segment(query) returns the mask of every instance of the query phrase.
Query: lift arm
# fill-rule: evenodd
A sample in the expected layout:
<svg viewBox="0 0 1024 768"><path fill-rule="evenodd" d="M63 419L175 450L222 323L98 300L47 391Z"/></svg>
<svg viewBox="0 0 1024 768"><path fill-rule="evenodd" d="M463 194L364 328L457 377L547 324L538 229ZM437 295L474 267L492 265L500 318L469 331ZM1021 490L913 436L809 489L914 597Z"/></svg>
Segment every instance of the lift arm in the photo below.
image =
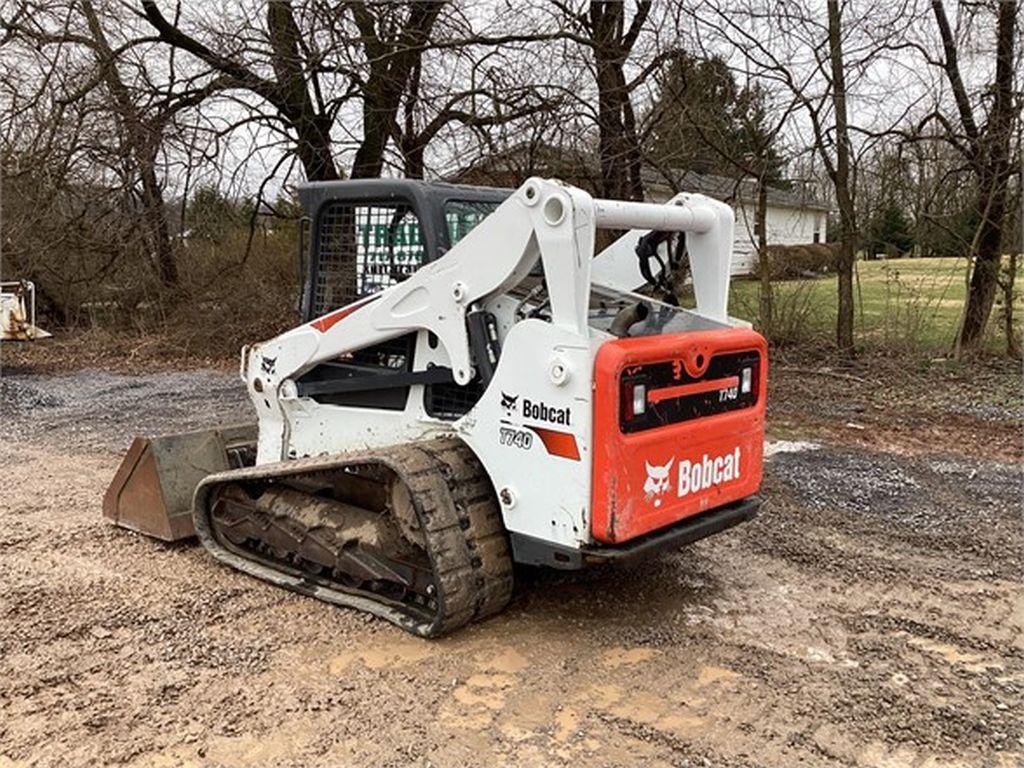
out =
<svg viewBox="0 0 1024 768"><path fill-rule="evenodd" d="M518 285L540 260L543 265L551 310L551 323L586 339L592 267L599 282L629 292L643 284L630 243L649 230L687 232L699 312L717 320L725 321L732 236L732 211L728 206L698 195L676 197L671 204L636 203L595 199L583 190L555 181L531 178L441 258L422 267L405 281L243 352L243 374L255 402L274 408L263 392L276 392L316 364L422 328L434 332L447 352L455 382L465 385L473 378L472 356L465 315L473 307ZM593 259L596 228L627 229L631 232Z"/></svg>
<svg viewBox="0 0 1024 768"><path fill-rule="evenodd" d="M690 259L697 313L718 321L727 322L728 299L734 231L734 215L730 206L720 201L698 194L680 193L662 206L642 205L646 208L656 208L673 212L668 220L660 221L648 217L645 221L651 226L635 226L594 258L592 276L594 283L622 291L634 292L647 282L641 273L635 251L638 241L649 230L687 232L686 244ZM609 228L623 229L626 218L609 216ZM611 203L617 210L629 209L642 203ZM607 201L594 201L603 204Z"/></svg>

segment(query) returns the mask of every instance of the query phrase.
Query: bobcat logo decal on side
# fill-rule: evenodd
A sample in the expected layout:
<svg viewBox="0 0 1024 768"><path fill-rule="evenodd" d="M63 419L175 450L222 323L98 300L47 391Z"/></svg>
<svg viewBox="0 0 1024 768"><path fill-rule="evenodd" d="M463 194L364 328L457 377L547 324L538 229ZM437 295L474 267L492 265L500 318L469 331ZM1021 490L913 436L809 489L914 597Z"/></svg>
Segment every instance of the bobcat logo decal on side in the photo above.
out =
<svg viewBox="0 0 1024 768"><path fill-rule="evenodd" d="M504 392L501 392L501 405L504 409L507 416L511 416L516 409L519 396L517 395L513 396L509 395Z"/></svg>
<svg viewBox="0 0 1024 768"><path fill-rule="evenodd" d="M648 499L654 498L654 506L657 507L661 505L661 499L657 497L666 492L669 488L670 484L669 473L676 457L672 457L665 465L651 465L649 462L645 461L647 476L643 489Z"/></svg>

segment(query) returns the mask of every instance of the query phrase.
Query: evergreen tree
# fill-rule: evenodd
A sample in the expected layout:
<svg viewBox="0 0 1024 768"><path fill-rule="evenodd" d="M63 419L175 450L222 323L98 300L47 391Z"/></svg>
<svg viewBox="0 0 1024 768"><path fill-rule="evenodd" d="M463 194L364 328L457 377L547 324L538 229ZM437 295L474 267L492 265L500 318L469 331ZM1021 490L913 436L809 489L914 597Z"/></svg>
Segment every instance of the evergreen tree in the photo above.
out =
<svg viewBox="0 0 1024 768"><path fill-rule="evenodd" d="M870 242L871 252L902 255L910 251L915 246L915 239L912 233L912 227L902 208L893 202L889 202L881 207L876 213L869 225Z"/></svg>
<svg viewBox="0 0 1024 768"><path fill-rule="evenodd" d="M186 225L192 238L213 240L218 243L231 229L248 221L243 205L228 198L212 185L198 187L188 203L185 214Z"/></svg>
<svg viewBox="0 0 1024 768"><path fill-rule="evenodd" d="M699 59L681 51L659 80L659 94L651 108L652 127L645 155L658 167L730 176L760 176L763 172L767 181L778 181L783 164L766 124L766 93L756 86L739 87L725 61L719 57Z"/></svg>

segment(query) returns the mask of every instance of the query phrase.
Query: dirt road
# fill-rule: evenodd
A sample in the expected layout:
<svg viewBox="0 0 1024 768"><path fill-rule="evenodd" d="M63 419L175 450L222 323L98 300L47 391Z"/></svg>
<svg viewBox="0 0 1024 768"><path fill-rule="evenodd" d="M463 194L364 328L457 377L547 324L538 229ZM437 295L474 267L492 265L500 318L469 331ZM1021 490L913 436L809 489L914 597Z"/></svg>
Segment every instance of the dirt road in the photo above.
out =
<svg viewBox="0 0 1024 768"><path fill-rule="evenodd" d="M757 521L630 571L569 577L540 572L520 572L515 602L504 615L439 641L418 641L379 621L289 594L218 566L195 546L167 546L101 523L99 502L122 450L135 431L163 432L237 421L248 412L233 376L209 371L130 376L84 371L61 376L5 371L0 428L0 766L379 765L975 766L1018 766L1024 759L1024 622L1019 399L990 406L955 396L899 419L849 380L823 375L805 397L806 373L778 374L771 419L774 455L768 460L764 510Z"/></svg>

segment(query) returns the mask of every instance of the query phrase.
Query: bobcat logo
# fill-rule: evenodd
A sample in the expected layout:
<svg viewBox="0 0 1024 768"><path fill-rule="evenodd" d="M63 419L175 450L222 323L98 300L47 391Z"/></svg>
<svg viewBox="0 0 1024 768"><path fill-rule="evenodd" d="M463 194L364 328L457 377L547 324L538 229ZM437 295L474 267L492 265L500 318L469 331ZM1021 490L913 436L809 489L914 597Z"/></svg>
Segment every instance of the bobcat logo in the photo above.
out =
<svg viewBox="0 0 1024 768"><path fill-rule="evenodd" d="M262 358L261 363L261 367L264 373L269 374L273 374L275 369L276 362L276 358Z"/></svg>
<svg viewBox="0 0 1024 768"><path fill-rule="evenodd" d="M511 416L516 409L518 398L520 396L511 396L503 392L501 394L501 405L504 409L507 416Z"/></svg>
<svg viewBox="0 0 1024 768"><path fill-rule="evenodd" d="M661 505L661 498L656 498L668 490L670 484L669 473L674 462L674 456L665 465L651 465L649 462L645 461L647 476L643 489L648 499L654 498L654 506L657 507Z"/></svg>

